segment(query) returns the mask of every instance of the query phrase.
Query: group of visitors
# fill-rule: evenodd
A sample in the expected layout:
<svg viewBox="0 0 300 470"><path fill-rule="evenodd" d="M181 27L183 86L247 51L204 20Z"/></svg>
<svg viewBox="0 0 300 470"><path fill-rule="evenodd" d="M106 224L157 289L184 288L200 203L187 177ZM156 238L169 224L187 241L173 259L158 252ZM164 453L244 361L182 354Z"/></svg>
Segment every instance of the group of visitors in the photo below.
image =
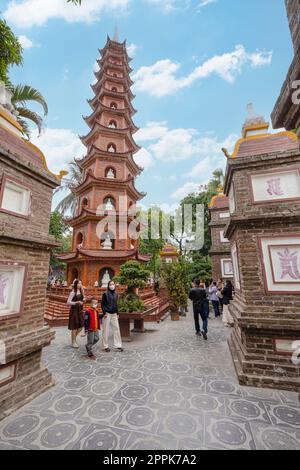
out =
<svg viewBox="0 0 300 470"><path fill-rule="evenodd" d="M102 329L103 350L109 354L110 350L108 342L110 329L113 331L113 349L119 352L123 352L121 336L119 324L118 305L118 295L116 291L116 286L114 281L109 282L107 290L103 295L101 301L94 297L86 300L81 280L76 279L73 284L72 290L66 303L70 306L69 323L68 327L71 332L71 343L73 348L78 348L77 338L80 333L84 329L83 337L87 338L86 348L89 359L96 359L92 349L100 341L100 330ZM84 311L84 303L88 303L88 308ZM99 308L101 303L101 314Z"/></svg>
<svg viewBox="0 0 300 470"><path fill-rule="evenodd" d="M229 309L229 304L233 299L234 289L231 281L229 279L224 283L223 279L219 279L218 283L213 280L207 281L195 280L189 294L189 298L193 303L193 308L195 325L196 335L201 336L206 340L208 339L208 323L210 311L210 302L211 302L215 318L223 316L223 322L226 327L234 327L234 321ZM202 321L202 329L200 326L200 317Z"/></svg>

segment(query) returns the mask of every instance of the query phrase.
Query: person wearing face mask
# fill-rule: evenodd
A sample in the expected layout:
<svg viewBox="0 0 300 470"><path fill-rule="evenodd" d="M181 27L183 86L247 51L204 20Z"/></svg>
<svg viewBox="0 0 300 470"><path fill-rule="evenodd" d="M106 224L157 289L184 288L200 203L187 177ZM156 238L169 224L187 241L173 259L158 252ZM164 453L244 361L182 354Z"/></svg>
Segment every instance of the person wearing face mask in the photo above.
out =
<svg viewBox="0 0 300 470"><path fill-rule="evenodd" d="M90 305L87 309L84 316L85 329L85 333L87 336L87 341L86 348L88 355L89 359L96 359L92 349L99 341L100 337L101 323L102 319L106 317L97 310L98 304L96 297L92 297L90 301Z"/></svg>
<svg viewBox="0 0 300 470"><path fill-rule="evenodd" d="M105 352L111 352L108 344L109 331L111 326L113 332L114 348L115 351L122 352L123 350L119 324L118 317L118 295L116 291L115 281L109 281L107 292L103 294L101 303L102 311L105 316L103 322L103 332L102 336L103 340L103 344Z"/></svg>

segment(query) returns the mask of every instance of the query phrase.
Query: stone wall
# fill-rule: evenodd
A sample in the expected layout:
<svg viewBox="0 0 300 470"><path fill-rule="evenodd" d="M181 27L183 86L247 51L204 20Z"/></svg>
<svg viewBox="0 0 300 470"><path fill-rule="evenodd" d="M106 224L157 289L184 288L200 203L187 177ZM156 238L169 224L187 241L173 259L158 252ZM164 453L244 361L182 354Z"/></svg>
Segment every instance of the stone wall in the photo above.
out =
<svg viewBox="0 0 300 470"><path fill-rule="evenodd" d="M56 246L54 239L49 236L49 227L52 191L58 184L57 178L41 168L43 164L39 153L35 153L36 166L25 157L21 150L28 151L28 145L18 137L14 138L18 153L7 151L8 141L14 139L9 135L0 144L0 272L1 287L0 306L0 420L33 398L53 384L52 376L43 365L41 361L42 348L49 345L55 334L44 323L44 312L46 293L46 286L49 268L50 248ZM30 192L30 210L27 215L7 211L2 204L7 181L11 181ZM14 304L15 298L19 298L19 304Z"/></svg>

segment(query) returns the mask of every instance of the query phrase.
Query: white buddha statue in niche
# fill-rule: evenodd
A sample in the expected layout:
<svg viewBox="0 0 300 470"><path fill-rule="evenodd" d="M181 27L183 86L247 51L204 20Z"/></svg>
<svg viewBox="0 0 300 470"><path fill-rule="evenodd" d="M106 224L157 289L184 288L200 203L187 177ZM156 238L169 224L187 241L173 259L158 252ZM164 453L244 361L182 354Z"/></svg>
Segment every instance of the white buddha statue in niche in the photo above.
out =
<svg viewBox="0 0 300 470"><path fill-rule="evenodd" d="M111 211L115 209L115 207L111 199L112 198L108 198L105 204L104 209L107 211Z"/></svg>
<svg viewBox="0 0 300 470"><path fill-rule="evenodd" d="M110 281L111 280L108 270L106 270L105 274L103 275L102 282L102 286L100 287L104 288L107 288Z"/></svg>
<svg viewBox="0 0 300 470"><path fill-rule="evenodd" d="M107 173L107 178L114 179L115 179L115 174L112 168L111 167Z"/></svg>
<svg viewBox="0 0 300 470"><path fill-rule="evenodd" d="M116 148L112 145L110 145L108 149L108 152L111 153L116 153Z"/></svg>
<svg viewBox="0 0 300 470"><path fill-rule="evenodd" d="M105 250L112 250L112 247L113 245L109 235L109 233L102 244L102 248Z"/></svg>

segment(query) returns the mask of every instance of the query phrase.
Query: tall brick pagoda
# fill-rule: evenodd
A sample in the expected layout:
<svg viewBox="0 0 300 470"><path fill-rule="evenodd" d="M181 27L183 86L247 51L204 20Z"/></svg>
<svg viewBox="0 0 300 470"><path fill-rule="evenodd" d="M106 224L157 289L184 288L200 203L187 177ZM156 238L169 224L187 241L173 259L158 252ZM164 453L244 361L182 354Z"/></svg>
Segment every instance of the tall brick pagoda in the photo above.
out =
<svg viewBox="0 0 300 470"><path fill-rule="evenodd" d="M116 274L123 263L132 259L147 261L148 257L139 255L139 244L137 239L132 239L125 233L130 225L135 223L135 208L137 202L146 195L135 188L135 178L143 171L135 162L133 156L140 148L134 141L133 135L138 129L131 119L136 112L132 105L133 95L131 89L133 83L129 76L132 71L129 65L130 60L126 50L126 41L120 44L116 34L112 41L108 36L106 46L100 51L101 57L98 61L99 71L95 73L97 81L92 87L95 94L94 98L88 101L92 109L92 114L88 117L84 118L90 129L89 133L81 139L87 150L87 155L79 163L83 173L81 184L73 190L77 198L77 213L69 222L73 230L72 252L64 255L60 259L67 262L67 276L69 284L79 276L85 286L94 286L105 287L110 279ZM116 216L117 223L106 223L107 219L112 219Z"/></svg>

